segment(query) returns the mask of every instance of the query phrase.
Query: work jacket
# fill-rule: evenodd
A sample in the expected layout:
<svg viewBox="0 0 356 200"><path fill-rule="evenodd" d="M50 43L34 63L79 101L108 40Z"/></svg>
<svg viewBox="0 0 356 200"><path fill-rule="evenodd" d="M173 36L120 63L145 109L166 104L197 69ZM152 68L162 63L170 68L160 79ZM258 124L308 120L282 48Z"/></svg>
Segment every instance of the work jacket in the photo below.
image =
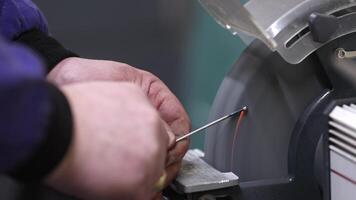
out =
<svg viewBox="0 0 356 200"><path fill-rule="evenodd" d="M48 35L47 23L39 9L29 0L0 0L0 174L7 174L21 181L32 181L40 180L48 174L61 160L65 154L71 141L72 123L70 108L65 96L57 87L47 82L45 78L47 72L63 59L75 55L65 49L56 41Z"/></svg>

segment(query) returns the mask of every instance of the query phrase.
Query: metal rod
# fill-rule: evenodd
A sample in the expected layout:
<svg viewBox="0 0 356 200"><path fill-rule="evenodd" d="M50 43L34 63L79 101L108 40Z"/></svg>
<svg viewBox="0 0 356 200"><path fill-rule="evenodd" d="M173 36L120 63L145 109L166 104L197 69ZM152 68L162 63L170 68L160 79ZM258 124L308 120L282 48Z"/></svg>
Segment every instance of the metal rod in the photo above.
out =
<svg viewBox="0 0 356 200"><path fill-rule="evenodd" d="M194 134L206 129L216 124L221 122L238 114L244 111L246 111L248 110L247 106L246 106L241 109L233 112L232 113L218 119L203 126L202 127L195 130L187 134L176 139L176 142L179 142L189 137Z"/></svg>

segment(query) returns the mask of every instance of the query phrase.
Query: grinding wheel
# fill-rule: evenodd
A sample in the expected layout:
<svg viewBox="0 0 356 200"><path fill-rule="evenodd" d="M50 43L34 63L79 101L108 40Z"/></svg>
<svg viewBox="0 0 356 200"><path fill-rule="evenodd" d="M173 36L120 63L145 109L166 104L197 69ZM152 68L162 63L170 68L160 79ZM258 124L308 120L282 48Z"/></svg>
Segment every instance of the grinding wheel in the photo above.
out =
<svg viewBox="0 0 356 200"><path fill-rule="evenodd" d="M298 65L292 65L284 61L278 54L271 51L262 43L255 40L245 51L237 62L226 76L216 96L209 119L215 119L243 106L247 105L249 109L240 126L235 146L232 147L236 124L236 120L232 119L209 129L206 134L205 145L205 160L219 170L225 172L231 171L237 174L241 181L247 181L286 177L288 173L288 151L290 140L295 124L306 108L329 87L329 82L317 56L312 55ZM233 151L234 158L230 158Z"/></svg>

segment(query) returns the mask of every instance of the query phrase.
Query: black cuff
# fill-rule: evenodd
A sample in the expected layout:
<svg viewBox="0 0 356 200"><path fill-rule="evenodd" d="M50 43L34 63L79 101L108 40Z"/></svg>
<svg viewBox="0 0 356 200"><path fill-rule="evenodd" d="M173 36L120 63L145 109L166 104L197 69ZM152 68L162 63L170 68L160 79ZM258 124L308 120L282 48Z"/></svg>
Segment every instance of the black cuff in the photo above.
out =
<svg viewBox="0 0 356 200"><path fill-rule="evenodd" d="M45 131L45 137L30 158L26 160L23 164L19 166L13 171L8 174L14 178L23 182L33 182L42 181L63 159L69 148L71 142L73 129L73 125L71 112L68 101L62 92L54 86L48 83L48 91L51 105L51 110L47 127Z"/></svg>
<svg viewBox="0 0 356 200"><path fill-rule="evenodd" d="M14 40L20 43L24 44L37 52L43 58L46 63L46 68L47 72L49 72L60 62L66 58L71 57L78 57L78 55L64 48L58 41L36 29L22 33L18 38Z"/></svg>

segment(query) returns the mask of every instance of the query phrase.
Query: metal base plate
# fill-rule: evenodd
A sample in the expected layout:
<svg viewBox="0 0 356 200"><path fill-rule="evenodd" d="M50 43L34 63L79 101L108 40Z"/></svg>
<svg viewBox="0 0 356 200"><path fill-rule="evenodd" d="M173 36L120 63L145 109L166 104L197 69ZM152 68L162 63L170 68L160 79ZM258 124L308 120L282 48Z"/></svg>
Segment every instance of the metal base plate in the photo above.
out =
<svg viewBox="0 0 356 200"><path fill-rule="evenodd" d="M212 167L208 164L202 159L203 153L199 150L189 150L183 159L182 167L179 174L174 183L173 186L178 192L186 194L219 189L236 186L239 182L239 178L233 173L224 173L220 172Z"/></svg>

